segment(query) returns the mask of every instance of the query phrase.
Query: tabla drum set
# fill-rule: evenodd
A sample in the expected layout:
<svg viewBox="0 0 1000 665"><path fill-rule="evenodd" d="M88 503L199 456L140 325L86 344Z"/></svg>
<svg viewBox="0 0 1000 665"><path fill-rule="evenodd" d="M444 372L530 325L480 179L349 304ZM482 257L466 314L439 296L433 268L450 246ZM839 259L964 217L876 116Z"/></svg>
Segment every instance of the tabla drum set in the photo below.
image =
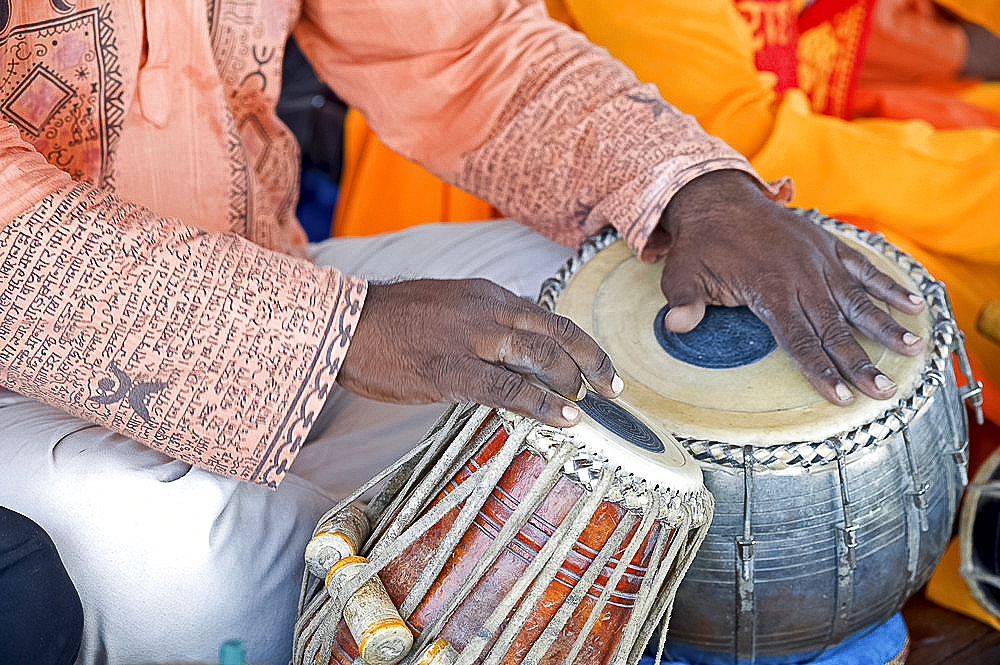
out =
<svg viewBox="0 0 1000 665"><path fill-rule="evenodd" d="M929 342L921 356L905 358L859 338L876 365L899 384L896 397L884 402L859 395L850 408L830 405L811 388L760 321L743 308L710 308L702 324L682 336L664 330L658 264L640 263L612 230L594 238L543 286L539 302L583 326L608 352L627 387L613 403L592 393L581 402L584 419L576 428L557 429L498 410L470 405L452 407L414 450L327 514L309 547L293 663L463 663L637 663L644 651L693 663L802 663L890 618L925 583L948 543L966 482L968 437L966 402L977 409L978 393L944 287L913 260L880 237L811 211L798 211L804 222L820 225L866 255L878 268L924 296L928 305L920 315L891 314ZM354 501L379 483L385 489L362 510Z"/></svg>

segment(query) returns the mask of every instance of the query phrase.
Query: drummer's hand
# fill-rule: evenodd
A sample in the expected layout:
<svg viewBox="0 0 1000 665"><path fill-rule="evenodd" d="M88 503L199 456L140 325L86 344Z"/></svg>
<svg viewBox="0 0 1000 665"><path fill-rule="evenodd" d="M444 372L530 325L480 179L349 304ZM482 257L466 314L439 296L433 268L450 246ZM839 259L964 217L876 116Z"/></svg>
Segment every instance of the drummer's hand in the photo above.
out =
<svg viewBox="0 0 1000 665"><path fill-rule="evenodd" d="M924 343L871 301L869 295L909 315L923 310L924 301L875 268L864 256L811 222L766 198L747 174L733 170L710 172L685 185L671 200L656 232L666 232L669 249L660 284L670 306L665 323L673 332L686 332L700 323L706 304L747 305L770 329L779 345L789 353L807 380L829 401L844 406L855 399L845 380L873 399L887 399L896 392L896 384L877 369L852 334L852 324L873 340L898 353L910 356L920 353Z"/></svg>
<svg viewBox="0 0 1000 665"><path fill-rule="evenodd" d="M418 280L384 284L370 283L366 301L337 380L346 389L371 399L402 403L420 403L469 401L494 407L502 407L557 427L578 423L580 410L572 401L585 395L584 378L596 392L615 398L622 388L609 357L589 335L565 317L559 316L484 279L467 280ZM534 375L553 393L526 379L522 374Z"/></svg>

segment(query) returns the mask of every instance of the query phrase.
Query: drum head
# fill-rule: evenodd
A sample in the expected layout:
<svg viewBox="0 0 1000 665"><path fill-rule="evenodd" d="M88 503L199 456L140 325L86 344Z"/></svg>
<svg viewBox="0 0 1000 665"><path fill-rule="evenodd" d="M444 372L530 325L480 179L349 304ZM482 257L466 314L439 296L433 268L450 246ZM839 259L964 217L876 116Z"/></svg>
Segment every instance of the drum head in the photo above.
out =
<svg viewBox="0 0 1000 665"><path fill-rule="evenodd" d="M710 308L701 326L681 336L665 331L662 322L666 303L659 286L662 265L639 262L621 239L598 252L574 273L556 302L555 311L567 316L587 331L607 350L626 386L619 400L678 437L760 446L820 440L871 422L896 402L871 400L855 390L856 402L848 407L833 406L818 394L801 375L790 357L776 346L767 328L745 308ZM878 367L899 385L895 401L910 395L919 383L930 352L932 334L929 307L917 317L892 311L892 316L905 327L929 341L924 354L913 358L895 354L858 334L858 339ZM855 237L840 233L843 240L866 255L878 268L917 293L921 289L907 270Z"/></svg>
<svg viewBox="0 0 1000 665"><path fill-rule="evenodd" d="M581 420L576 426L563 429L564 433L622 473L644 481L652 488L687 494L697 493L703 490L703 478L701 469L690 455L675 439L657 424L631 412L618 403L590 391L577 403L581 408Z"/></svg>

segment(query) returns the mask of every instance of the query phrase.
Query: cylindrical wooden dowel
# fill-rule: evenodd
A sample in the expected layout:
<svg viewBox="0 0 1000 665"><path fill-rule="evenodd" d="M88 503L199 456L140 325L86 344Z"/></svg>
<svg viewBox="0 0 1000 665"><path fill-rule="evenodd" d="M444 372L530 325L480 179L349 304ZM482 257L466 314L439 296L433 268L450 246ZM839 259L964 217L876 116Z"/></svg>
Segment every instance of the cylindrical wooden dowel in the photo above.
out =
<svg viewBox="0 0 1000 665"><path fill-rule="evenodd" d="M370 525L362 507L352 503L325 522L307 545L305 551L305 562L310 572L321 579L325 579L331 567L342 559L356 555L370 532Z"/></svg>
<svg viewBox="0 0 1000 665"><path fill-rule="evenodd" d="M408 654L413 644L413 635L400 616L378 576L372 576L348 600L343 609L343 617L357 646L362 659L371 665L394 665ZM343 583L352 580L368 561L362 556L349 556L335 563L330 569L326 578L326 585L332 596L336 593L335 582Z"/></svg>

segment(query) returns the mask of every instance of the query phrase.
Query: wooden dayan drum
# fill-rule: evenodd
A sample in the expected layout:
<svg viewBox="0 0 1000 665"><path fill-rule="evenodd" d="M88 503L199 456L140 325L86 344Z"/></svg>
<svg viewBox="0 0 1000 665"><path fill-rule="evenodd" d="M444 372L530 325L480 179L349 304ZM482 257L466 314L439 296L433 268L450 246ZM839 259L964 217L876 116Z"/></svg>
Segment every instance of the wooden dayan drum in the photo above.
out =
<svg viewBox="0 0 1000 665"><path fill-rule="evenodd" d="M711 521L713 502L694 460L663 430L593 392L579 402L583 413L580 425L559 429L497 409L456 405L441 418L412 456L368 484L373 485L388 477L387 487L367 508L374 530L360 550L370 563L358 579L379 579L416 640L401 660L406 665L441 663L637 663L652 633L669 618L673 595ZM358 587L356 583L328 590L313 574L305 579L295 640L294 663L354 663L359 649L342 619L342 605ZM367 485L321 520L317 532L349 502L366 491Z"/></svg>
<svg viewBox="0 0 1000 665"><path fill-rule="evenodd" d="M662 265L639 263L613 231L594 239L542 288L541 303L577 322L607 350L626 385L619 402L668 431L700 462L707 487L716 499L715 519L703 545L678 591L668 641L669 655L695 663L723 662L719 654L730 654L732 660L759 662L797 654L799 663L893 615L928 578L948 542L966 476L968 436L964 400L979 398L943 285L932 279L920 265L879 237L814 212L799 211L804 223L817 223L866 255L877 267L925 297L929 307L919 316L891 315L928 341L926 352L915 358L899 356L865 339L858 339L881 370L900 385L895 399L880 402L858 394L852 407L837 407L823 400L799 373L790 357L777 347L768 329L745 308L710 308L702 324L684 336L668 332L661 323L667 307L659 287ZM955 353L968 381L959 390L951 362Z"/></svg>

